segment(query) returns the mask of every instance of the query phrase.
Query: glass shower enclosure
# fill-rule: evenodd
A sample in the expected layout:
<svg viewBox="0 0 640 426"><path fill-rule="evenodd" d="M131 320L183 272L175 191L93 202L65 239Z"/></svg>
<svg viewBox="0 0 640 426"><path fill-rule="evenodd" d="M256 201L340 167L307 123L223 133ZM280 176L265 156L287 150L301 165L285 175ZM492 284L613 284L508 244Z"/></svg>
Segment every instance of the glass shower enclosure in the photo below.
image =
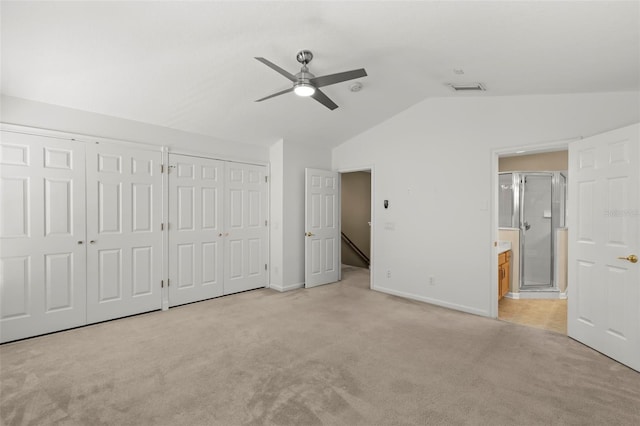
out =
<svg viewBox="0 0 640 426"><path fill-rule="evenodd" d="M566 194L567 180L565 172L505 172L499 174L499 227L519 228L520 238L520 291L552 290L556 288L555 269L555 237L557 229L565 227L566 213Z"/></svg>

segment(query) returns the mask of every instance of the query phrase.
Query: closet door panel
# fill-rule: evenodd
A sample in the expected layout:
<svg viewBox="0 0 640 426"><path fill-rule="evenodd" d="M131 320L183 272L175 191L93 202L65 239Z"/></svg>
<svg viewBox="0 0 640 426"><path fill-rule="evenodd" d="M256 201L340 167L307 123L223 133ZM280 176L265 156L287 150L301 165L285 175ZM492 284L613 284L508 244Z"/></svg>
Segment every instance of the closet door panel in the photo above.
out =
<svg viewBox="0 0 640 426"><path fill-rule="evenodd" d="M224 163L217 160L174 154L170 154L169 193L169 305L174 306L219 296L223 294L222 275L223 238L222 217L223 171Z"/></svg>
<svg viewBox="0 0 640 426"><path fill-rule="evenodd" d="M118 144L96 143L87 147L87 219L88 253L87 322L92 323L154 310L161 309L162 245L161 221L162 217L162 198L161 153Z"/></svg>
<svg viewBox="0 0 640 426"><path fill-rule="evenodd" d="M4 342L83 325L86 320L85 186L84 144L78 142L54 138L3 131L0 135L0 340Z"/></svg>
<svg viewBox="0 0 640 426"><path fill-rule="evenodd" d="M225 276L224 293L229 294L267 286L267 272L265 267L267 263L267 198L266 167L239 163L227 162L226 166L225 197L225 218L227 225L227 229L225 241Z"/></svg>

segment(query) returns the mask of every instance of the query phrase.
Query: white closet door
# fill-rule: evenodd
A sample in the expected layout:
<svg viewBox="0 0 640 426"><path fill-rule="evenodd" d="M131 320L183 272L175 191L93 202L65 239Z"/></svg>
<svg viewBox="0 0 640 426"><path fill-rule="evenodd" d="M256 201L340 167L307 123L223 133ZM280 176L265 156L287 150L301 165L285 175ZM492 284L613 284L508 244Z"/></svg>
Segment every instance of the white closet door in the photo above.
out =
<svg viewBox="0 0 640 426"><path fill-rule="evenodd" d="M87 247L88 284L87 289L87 322L92 323L144 312L161 308L162 238L161 225L162 201L161 153L132 148L122 145L100 143L87 146L87 239L89 243Z"/></svg>
<svg viewBox="0 0 640 426"><path fill-rule="evenodd" d="M169 305L174 306L220 296L223 294L222 276L223 262L223 212L222 207L224 171L224 163L216 160L182 155L170 154L169 191Z"/></svg>
<svg viewBox="0 0 640 426"><path fill-rule="evenodd" d="M85 227L84 144L71 141L2 131L0 137L0 341L4 342L83 325L85 321L85 286L86 272Z"/></svg>
<svg viewBox="0 0 640 426"><path fill-rule="evenodd" d="M267 199L266 167L239 163L228 162L224 165L226 169L225 192L225 269L224 294L230 294L267 286L267 225L266 221Z"/></svg>

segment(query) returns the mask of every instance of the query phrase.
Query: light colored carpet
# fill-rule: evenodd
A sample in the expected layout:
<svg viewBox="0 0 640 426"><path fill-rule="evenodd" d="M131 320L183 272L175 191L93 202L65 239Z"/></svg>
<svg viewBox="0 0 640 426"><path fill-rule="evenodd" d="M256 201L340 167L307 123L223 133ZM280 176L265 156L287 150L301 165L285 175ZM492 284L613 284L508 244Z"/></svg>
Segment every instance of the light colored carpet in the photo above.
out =
<svg viewBox="0 0 640 426"><path fill-rule="evenodd" d="M567 299L511 299L504 297L499 302L499 319L515 323L550 330L567 335Z"/></svg>
<svg viewBox="0 0 640 426"><path fill-rule="evenodd" d="M640 425L640 374L621 365L560 334L461 313L368 290L368 270L348 270L342 283L282 293L264 289L235 295L0 346L1 420L6 425L48 424L77 425L528 425Z"/></svg>

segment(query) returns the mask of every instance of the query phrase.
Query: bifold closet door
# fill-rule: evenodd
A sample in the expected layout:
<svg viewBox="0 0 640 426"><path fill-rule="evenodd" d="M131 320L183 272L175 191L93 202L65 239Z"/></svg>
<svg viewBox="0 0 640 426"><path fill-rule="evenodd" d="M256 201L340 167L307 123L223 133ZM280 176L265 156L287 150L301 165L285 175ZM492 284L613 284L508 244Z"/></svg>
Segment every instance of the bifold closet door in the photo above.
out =
<svg viewBox="0 0 640 426"><path fill-rule="evenodd" d="M223 243L223 212L222 207L224 171L224 162L215 160L182 155L169 154L170 169L169 176L169 299L170 307L223 295L222 275Z"/></svg>
<svg viewBox="0 0 640 426"><path fill-rule="evenodd" d="M87 266L88 270L87 285L87 322L92 323L154 310L161 309L162 245L161 221L162 217L162 201L161 152L149 151L116 144L96 143L87 146Z"/></svg>
<svg viewBox="0 0 640 426"><path fill-rule="evenodd" d="M267 285L267 260L268 252L267 243L268 239L267 226L267 198L266 167L239 163L227 162L225 166L225 217L226 221L225 232L225 250L224 295L263 287Z"/></svg>
<svg viewBox="0 0 640 426"><path fill-rule="evenodd" d="M85 179L84 144L67 140L2 131L0 137L0 341L5 342L82 325L86 322L85 297L86 258L85 243Z"/></svg>

